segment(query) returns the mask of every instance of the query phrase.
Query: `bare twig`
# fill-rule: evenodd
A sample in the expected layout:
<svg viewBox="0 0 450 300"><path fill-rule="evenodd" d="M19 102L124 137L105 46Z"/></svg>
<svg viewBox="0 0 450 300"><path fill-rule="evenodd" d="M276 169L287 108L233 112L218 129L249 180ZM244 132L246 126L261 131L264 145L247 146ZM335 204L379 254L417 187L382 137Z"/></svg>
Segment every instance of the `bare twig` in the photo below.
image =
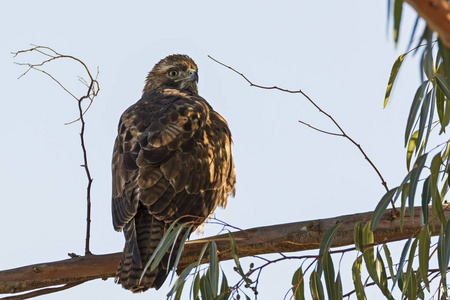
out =
<svg viewBox="0 0 450 300"><path fill-rule="evenodd" d="M0 300L20 300L32 298L44 295L61 291L71 288L86 282L89 280L84 280L74 283L66 284L63 286L55 288L49 288L38 290L24 294L19 295L15 296L11 296L0 298Z"/></svg>
<svg viewBox="0 0 450 300"><path fill-rule="evenodd" d="M329 132L321 130L310 125L304 122L300 121L299 122L312 128L318 131L331 135L341 136L347 139L356 146L375 171L379 177L384 188L389 191L387 184L380 172L374 164L369 158L365 152L360 145L349 136L346 133L334 118L329 114L322 109L305 93L301 90L290 90L282 88L275 86L264 86L255 84L247 78L244 74L229 66L223 63L208 55L208 57L217 63L227 68L236 73L246 80L251 86L263 89L274 90L278 90L284 92L297 94L297 93L302 95L321 113L328 117L335 125L342 134L338 134ZM391 200L392 208L395 213L395 207L393 201Z"/></svg>
<svg viewBox="0 0 450 300"><path fill-rule="evenodd" d="M83 61L73 56L60 54L51 48L44 46L32 45L32 48L25 50L21 50L12 54L16 57L20 54L31 52L37 52L49 58L37 64L25 63L16 63L19 65L24 65L29 67L19 78L20 78L27 74L32 69L39 71L50 77L54 81L78 102L79 118L66 124L71 124L77 121L81 121L81 129L80 134L81 146L83 154L83 165L81 165L85 170L88 182L87 187L87 210L86 223L87 221L86 229L85 254L91 254L90 247L90 234L91 212L91 187L93 179L92 179L88 165L87 154L84 135L85 131L85 126L84 115L91 106L93 99L97 96L100 89L97 79L98 74L98 70L95 79L92 75L89 69ZM63 58L73 60L82 65L89 78L89 82L83 79L79 79L87 88L86 94L79 98L72 93L59 81L49 73L39 68L42 67L48 63L58 59L62 59ZM82 107L82 102L87 99L91 101L84 111Z"/></svg>
<svg viewBox="0 0 450 300"><path fill-rule="evenodd" d="M310 128L325 134L336 136L344 137L344 135L342 134L330 132L319 129L307 123L300 120L298 122L305 125L306 126L310 127Z"/></svg>

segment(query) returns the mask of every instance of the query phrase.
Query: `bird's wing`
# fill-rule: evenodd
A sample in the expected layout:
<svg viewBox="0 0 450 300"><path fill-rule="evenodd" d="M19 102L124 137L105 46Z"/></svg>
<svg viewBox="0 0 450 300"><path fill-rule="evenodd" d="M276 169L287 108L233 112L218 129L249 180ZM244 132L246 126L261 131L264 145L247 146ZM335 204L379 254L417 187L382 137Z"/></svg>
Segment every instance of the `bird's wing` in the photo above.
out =
<svg viewBox="0 0 450 300"><path fill-rule="evenodd" d="M135 215L140 201L147 206L150 213L160 220L170 221L187 214L205 217L218 205L225 206L227 197L234 185L234 170L231 155L231 136L225 120L212 110L204 99L199 96L174 89L157 89L146 94L142 99L125 111L121 118L113 156L113 196L112 205L114 226L117 231L124 227Z"/></svg>

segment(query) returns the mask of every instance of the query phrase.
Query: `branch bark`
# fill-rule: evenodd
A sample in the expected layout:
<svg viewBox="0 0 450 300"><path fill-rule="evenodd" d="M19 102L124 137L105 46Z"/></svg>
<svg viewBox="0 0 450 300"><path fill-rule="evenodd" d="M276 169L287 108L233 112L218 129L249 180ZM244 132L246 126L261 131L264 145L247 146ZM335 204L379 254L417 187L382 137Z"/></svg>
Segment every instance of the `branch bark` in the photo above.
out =
<svg viewBox="0 0 450 300"><path fill-rule="evenodd" d="M422 18L426 21L430 28L436 32L443 43L447 49L450 49L450 7L449 3L445 0L406 0L407 3L411 5Z"/></svg>
<svg viewBox="0 0 450 300"><path fill-rule="evenodd" d="M327 229L337 223L341 223L333 241L332 247L339 247L353 244L353 232L355 224L359 221L365 222L370 220L373 212L368 212L325 219L297 222L256 228L234 232L234 236L237 244L240 257L245 257L270 253L303 251L305 250L318 249L324 233ZM88 255L60 261L37 264L8 270L0 271L0 293L16 293L56 285L77 283L99 278L106 279L114 276L117 267L122 253L114 253L102 255ZM420 232L420 207L416 207L413 220L406 211L403 226L403 231L400 230L399 218L389 210L385 212L377 228L374 232L375 243L406 239ZM187 242L178 269L182 269L191 263L197 261L200 252L204 244L209 241L215 241L219 251L219 258L222 262L232 258L228 233L216 236ZM440 226L439 218L430 216L430 222L434 222L436 230L432 231L432 235L438 235ZM450 204L444 205L446 219L450 219Z"/></svg>

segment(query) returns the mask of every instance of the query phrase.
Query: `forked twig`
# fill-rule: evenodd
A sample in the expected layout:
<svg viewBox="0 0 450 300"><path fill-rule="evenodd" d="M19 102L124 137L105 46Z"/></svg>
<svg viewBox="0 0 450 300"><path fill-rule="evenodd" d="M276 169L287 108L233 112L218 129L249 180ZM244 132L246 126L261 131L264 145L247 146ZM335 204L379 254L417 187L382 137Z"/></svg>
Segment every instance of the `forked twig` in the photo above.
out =
<svg viewBox="0 0 450 300"><path fill-rule="evenodd" d="M387 184L380 172L374 164L369 158L365 152L360 145L349 136L346 133L334 118L329 114L322 109L305 93L301 89L297 90L290 90L278 87L279 86L264 86L255 84L247 78L244 74L229 66L208 55L209 58L219 64L229 69L239 75L249 83L251 87L256 87L262 89L273 90L277 90L288 93L299 94L303 95L318 111L326 116L334 123L337 128L341 133L334 133L322 130L312 126L302 121L299 122L315 130L326 134L343 137L347 139L358 148L361 153L364 157L369 163L375 171L379 177L382 184L388 193L389 189ZM396 210L393 201L391 200L392 207L395 213Z"/></svg>
<svg viewBox="0 0 450 300"><path fill-rule="evenodd" d="M32 45L32 48L12 53L16 58L19 54L31 52L37 52L49 58L37 64L25 63L15 63L21 65L28 66L28 69L18 78L20 78L27 74L32 69L43 73L48 76L60 86L65 91L75 99L77 100L78 104L79 116L76 120L66 123L66 125L79 121L81 122L80 138L83 155L83 165L81 165L85 170L88 181L87 190L87 213L86 220L87 224L86 229L85 254L91 254L90 247L90 234L91 212L91 187L93 179L92 179L88 165L87 154L84 137L85 127L84 115L92 105L93 99L97 96L100 89L97 79L99 73L97 68L95 79L92 75L89 69L83 61L73 56L60 54L51 48L44 46ZM81 64L88 75L89 81L83 79L79 79L87 88L86 94L80 97L77 97L65 87L62 83L49 73L39 68L51 62L63 58L73 60ZM86 109L83 110L82 105L82 101L89 99L90 102Z"/></svg>

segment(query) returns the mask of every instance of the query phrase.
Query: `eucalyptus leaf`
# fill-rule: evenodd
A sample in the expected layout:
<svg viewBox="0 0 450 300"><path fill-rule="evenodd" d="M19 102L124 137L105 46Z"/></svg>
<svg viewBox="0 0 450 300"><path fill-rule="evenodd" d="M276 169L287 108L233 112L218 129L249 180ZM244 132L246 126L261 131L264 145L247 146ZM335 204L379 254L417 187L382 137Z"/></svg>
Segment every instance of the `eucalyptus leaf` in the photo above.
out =
<svg viewBox="0 0 450 300"><path fill-rule="evenodd" d="M394 39L395 45L397 45L399 37L400 27L402 12L402 10L403 0L394 0Z"/></svg>
<svg viewBox="0 0 450 300"><path fill-rule="evenodd" d="M337 295L337 292L335 284L335 275L333 262L330 254L329 251L325 251L323 255L324 276L328 297L328 299L336 299Z"/></svg>
<svg viewBox="0 0 450 300"><path fill-rule="evenodd" d="M390 251L388 248L389 247L385 244L383 244L383 249L385 254L386 260L388 264L388 268L390 273L390 277L393 278L394 278L395 274L394 272L392 259Z"/></svg>
<svg viewBox="0 0 450 300"><path fill-rule="evenodd" d="M323 255L330 248L335 234L339 225L339 223L338 223L329 228L324 234L320 247L319 251L319 255ZM323 264L323 256L318 259L317 267L316 269L319 277L319 279L322 274Z"/></svg>
<svg viewBox="0 0 450 300"><path fill-rule="evenodd" d="M314 300L324 300L324 293L322 284L320 280L320 276L318 275L316 271L313 271L310 277L310 289L311 295Z"/></svg>
<svg viewBox="0 0 450 300"><path fill-rule="evenodd" d="M372 215L371 221L371 225L370 230L374 231L384 213L387 207L393 198L394 194L398 191L399 186L388 191L382 198L379 202Z"/></svg>
<svg viewBox="0 0 450 300"><path fill-rule="evenodd" d="M292 280L292 290L295 300L303 300L305 299L304 292L304 275L301 266L294 274Z"/></svg>
<svg viewBox="0 0 450 300"><path fill-rule="evenodd" d="M427 132L432 129L425 126L427 120L430 108L431 98L431 91L427 93L426 94L426 95L423 102L419 116L419 127L418 131L419 131L416 144L416 151L418 151L419 147L422 143L422 139L425 132L426 130Z"/></svg>
<svg viewBox="0 0 450 300"><path fill-rule="evenodd" d="M374 267L374 247L372 246L367 247L365 246L365 247L364 251L362 255L364 259L365 265L366 263L366 268L371 278L375 281L377 280ZM363 245L369 245L374 243L374 238L373 233L370 229L371 227L371 223L370 221L365 224L365 225L363 229Z"/></svg>
<svg viewBox="0 0 450 300"><path fill-rule="evenodd" d="M417 185L420 175L425 163L427 157L427 153L417 158L417 159L413 168L411 172L410 173L411 178L410 176L409 197L409 207L411 219L415 218L414 217L414 201Z"/></svg>
<svg viewBox="0 0 450 300"><path fill-rule="evenodd" d="M431 200L431 192L432 194L431 186L431 182L430 177L432 176L428 176L423 185L422 194L422 198L421 215L423 220L423 224L420 225L427 225L429 221L429 204Z"/></svg>
<svg viewBox="0 0 450 300"><path fill-rule="evenodd" d="M442 91L448 100L449 98L450 100L450 86L444 76L438 73L436 73L435 76L436 77L436 81Z"/></svg>
<svg viewBox="0 0 450 300"><path fill-rule="evenodd" d="M395 80L402 64L406 54L402 54L397 58L392 67L392 68L388 82L388 85L386 89L384 103L383 108L385 108L389 100L393 87Z"/></svg>
<svg viewBox="0 0 450 300"><path fill-rule="evenodd" d="M403 274L403 268L406 258L406 254L407 256L412 240L412 238L410 237L404 246L402 252L399 263L398 262L397 273L393 282L393 288L398 280L399 280L400 275Z"/></svg>
<svg viewBox="0 0 450 300"><path fill-rule="evenodd" d="M354 239L355 247L357 251L363 252L364 249L363 246L362 227L361 221L359 221L355 224L354 231Z"/></svg>
<svg viewBox="0 0 450 300"><path fill-rule="evenodd" d="M358 300L365 300L367 299L365 293L364 287L362 283L361 276L361 274L362 256L359 256L355 261L353 264L352 269L352 274L356 295Z"/></svg>
<svg viewBox="0 0 450 300"><path fill-rule="evenodd" d="M428 278L429 258L430 240L430 235L428 230L428 226L424 226L421 230L421 232L419 235L419 267L420 275L428 291L430 291L429 283Z"/></svg>
<svg viewBox="0 0 450 300"><path fill-rule="evenodd" d="M405 132L405 148L408 143L412 129L416 119L417 113L421 104L424 94L426 88L429 83L428 81L424 81L419 87L417 90L412 103L409 114L407 122L407 124Z"/></svg>
<svg viewBox="0 0 450 300"><path fill-rule="evenodd" d="M410 165L411 159L418 143L417 143L419 131L417 129L411 136L408 142L407 148L406 163L408 172L410 169Z"/></svg>

